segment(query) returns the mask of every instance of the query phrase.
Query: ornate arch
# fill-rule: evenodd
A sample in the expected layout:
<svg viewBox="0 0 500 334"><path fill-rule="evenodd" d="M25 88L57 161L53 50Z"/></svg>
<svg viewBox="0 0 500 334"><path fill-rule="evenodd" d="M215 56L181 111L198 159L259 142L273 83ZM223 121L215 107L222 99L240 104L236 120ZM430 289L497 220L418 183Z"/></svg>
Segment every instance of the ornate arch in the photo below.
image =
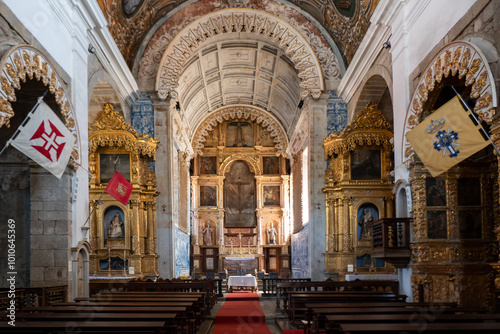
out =
<svg viewBox="0 0 500 334"><path fill-rule="evenodd" d="M427 101L429 93L434 90L436 82L440 83L443 77L448 77L450 73L455 76L457 72L460 79L465 76L465 86L472 86L470 97L477 99L474 111L480 120L490 124L494 117L497 104L497 96L494 78L489 67L488 61L479 48L472 44L464 41L455 41L447 45L437 53L437 54L430 62L424 71L417 85L409 105L406 116L403 140L402 151L403 162L407 162L413 153L413 150L406 139L406 133L419 124L424 102Z"/></svg>
<svg viewBox="0 0 500 334"><path fill-rule="evenodd" d="M161 59L156 78L155 89L161 99L166 99L169 94L173 98L178 98L175 90L179 85L178 80L187 61L201 43L208 39L217 35L229 32L252 32L266 37L279 44L281 48L295 64L295 68L299 71L298 75L302 80L299 85L303 88L301 95L305 99L310 93L313 98L318 99L324 89L324 82L320 64L312 47L304 37L292 26L287 22L279 17L261 11L245 8L233 8L217 11L203 16L182 29L168 46Z"/></svg>
<svg viewBox="0 0 500 334"><path fill-rule="evenodd" d="M246 162L251 172L255 175L261 175L262 173L259 165L259 161L258 157L252 157L247 154L237 153L226 158L222 163L219 170L219 175L224 175L228 172L231 165L236 161L240 160Z"/></svg>
<svg viewBox="0 0 500 334"><path fill-rule="evenodd" d="M34 47L27 45L20 45L12 48L4 55L0 61L0 66L1 70L0 77L1 88L0 89L0 128L5 125L6 127L10 127L10 120L15 114L11 104L17 100L16 95L16 90L21 90L21 82L25 82L27 77L31 79L35 78L40 81L49 88L50 92L55 95L55 99L64 118L64 122L66 126L73 134L76 138L75 146L73 149L72 156L77 165L81 164L80 158L81 146L80 139L75 110L72 105L69 93L65 85L57 71L53 65L43 53Z"/></svg>
<svg viewBox="0 0 500 334"><path fill-rule="evenodd" d="M238 106L223 107L210 114L197 128L193 137L192 144L195 154L200 154L209 132L221 122L233 119L247 119L253 121L261 125L268 130L276 143L275 147L281 155L285 156L288 143L286 133L280 123L269 113L262 109L252 106Z"/></svg>

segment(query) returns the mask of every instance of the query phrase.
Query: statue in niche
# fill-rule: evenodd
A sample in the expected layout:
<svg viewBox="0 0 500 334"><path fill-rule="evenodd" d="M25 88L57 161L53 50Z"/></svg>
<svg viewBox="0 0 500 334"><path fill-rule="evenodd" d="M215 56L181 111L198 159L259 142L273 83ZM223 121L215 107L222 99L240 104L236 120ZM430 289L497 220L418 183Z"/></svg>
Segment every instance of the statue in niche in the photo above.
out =
<svg viewBox="0 0 500 334"><path fill-rule="evenodd" d="M123 226L123 222L119 214L118 211L112 219L108 228L108 238L122 238L124 237Z"/></svg>
<svg viewBox="0 0 500 334"><path fill-rule="evenodd" d="M273 223L271 222L268 229L267 228L268 234L269 245L270 244L276 244L276 238L277 232L273 225Z"/></svg>
<svg viewBox="0 0 500 334"><path fill-rule="evenodd" d="M373 220L374 222L373 216L371 210L372 209L368 207L364 207L366 208L363 208L363 212L360 217L358 221L358 225L362 228L361 229L360 239L369 239L371 236L371 227Z"/></svg>
<svg viewBox="0 0 500 334"><path fill-rule="evenodd" d="M202 232L203 234L203 238L205 246L206 245L212 245L213 241L213 231L210 222L212 221L208 220L207 221L204 228Z"/></svg>

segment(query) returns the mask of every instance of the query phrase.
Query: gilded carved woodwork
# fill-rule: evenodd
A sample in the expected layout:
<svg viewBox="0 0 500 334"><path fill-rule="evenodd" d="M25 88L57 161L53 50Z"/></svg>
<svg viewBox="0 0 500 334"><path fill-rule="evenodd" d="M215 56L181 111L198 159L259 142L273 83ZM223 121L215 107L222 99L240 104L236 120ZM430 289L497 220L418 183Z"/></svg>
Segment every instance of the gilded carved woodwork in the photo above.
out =
<svg viewBox="0 0 500 334"><path fill-rule="evenodd" d="M119 259L118 261L128 260L129 266L134 268L135 274L142 277L158 275L158 266L156 248L156 212L157 180L153 169L147 165L156 158L156 151L158 140L147 135L139 135L124 119L121 115L114 111L110 104L105 104L93 123L89 127L89 169L92 174L92 178L89 183L89 203L97 205L90 220L90 238L92 246L92 253L90 257L90 265L96 275L122 276L124 272L111 266L111 270L103 270L102 266L109 257ZM115 170L120 172L132 184L133 188L127 205L123 205L104 191L113 172L107 169L114 166ZM109 212L116 214L121 218L121 232L117 235L112 234L111 227L114 219L109 221Z"/></svg>
<svg viewBox="0 0 500 334"><path fill-rule="evenodd" d="M298 76L302 79L300 85L303 89L301 96L305 99L310 93L313 98L318 99L324 89L323 75L319 61L311 45L299 32L286 21L279 17L262 11L244 8L232 8L216 11L201 17L182 29L170 43L163 54L157 73L155 88L160 99L165 99L169 96L177 99L176 89L179 85L179 78L189 58L197 49L200 44L217 35L229 32L254 32L275 42L292 61L298 71Z"/></svg>
<svg viewBox="0 0 500 334"><path fill-rule="evenodd" d="M42 82L49 90L53 94L62 114L64 124L76 138L76 142L71 155L73 159L69 162L75 170L81 164L80 155L80 151L81 145L76 115L66 86L56 69L50 61L41 51L34 47L27 45L20 45L12 48L4 55L0 61L0 67L3 71L0 75L0 128L3 126L9 127L11 118L15 115L11 103L17 101L16 90L21 90L21 83L35 79Z"/></svg>
<svg viewBox="0 0 500 334"><path fill-rule="evenodd" d="M497 98L495 80L490 70L488 62L480 50L474 45L470 43L462 41L456 41L446 45L430 62L423 72L414 92L407 111L404 132L405 134L411 130L420 123L422 116L424 103L428 100L430 94L434 89L437 83L439 84L443 78L447 78L450 74L464 80L467 87L471 86L470 97L477 100L473 111L481 121L491 124L495 115L495 108L497 105ZM403 141L402 152L403 162L408 164L413 156L414 152L405 135L401 137Z"/></svg>
<svg viewBox="0 0 500 334"><path fill-rule="evenodd" d="M393 167L392 156L392 127L382 114L375 103L370 102L341 133L334 133L324 139L325 156L330 162L329 169L325 175L325 188L327 208L327 250L325 254L325 271L331 275L339 275L340 278L349 273L392 273L394 269L390 264L385 263L383 267L376 267L374 261L371 257L372 243L372 238L370 230L370 223L380 218L389 218L393 216L394 204L394 196L392 192L393 179L390 173ZM359 170L363 173L373 169L374 173L359 174ZM357 262L362 265L357 268Z"/></svg>

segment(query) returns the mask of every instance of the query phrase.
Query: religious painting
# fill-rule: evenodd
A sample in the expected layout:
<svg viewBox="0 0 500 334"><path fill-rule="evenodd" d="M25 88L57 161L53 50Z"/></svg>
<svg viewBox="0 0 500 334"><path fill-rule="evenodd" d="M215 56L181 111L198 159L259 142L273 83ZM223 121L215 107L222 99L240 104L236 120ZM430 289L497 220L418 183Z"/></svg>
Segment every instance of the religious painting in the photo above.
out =
<svg viewBox="0 0 500 334"><path fill-rule="evenodd" d="M100 176L100 183L108 183L113 176L115 172L119 172L129 183L130 181L130 159L129 154L100 154L99 158Z"/></svg>
<svg viewBox="0 0 500 334"><path fill-rule="evenodd" d="M129 269L129 265L128 260L125 260L119 257L110 257L112 258L100 259L99 262L99 270L104 271L110 270L109 269L110 264L111 266L111 270L127 270Z"/></svg>
<svg viewBox="0 0 500 334"><path fill-rule="evenodd" d="M381 179L381 150L355 150L351 152L351 180L376 180Z"/></svg>
<svg viewBox="0 0 500 334"><path fill-rule="evenodd" d="M233 163L225 177L223 190L224 194L225 228L238 227L256 227L256 196L255 198L256 188L254 175L244 161L238 160Z"/></svg>
<svg viewBox="0 0 500 334"><path fill-rule="evenodd" d="M104 237L107 239L119 239L125 237L124 213L122 209L116 206L112 206L107 208L104 215L103 220L103 225Z"/></svg>
<svg viewBox="0 0 500 334"><path fill-rule="evenodd" d="M245 122L232 122L227 125L226 136L226 143L227 147L249 147L253 146L253 128L249 123Z"/></svg>
<svg viewBox="0 0 500 334"><path fill-rule="evenodd" d="M209 157L201 156L200 161L200 175L212 174L216 174L217 173L216 168L216 157Z"/></svg>
<svg viewBox="0 0 500 334"><path fill-rule="evenodd" d="M364 254L364 255L356 257L356 267L359 268L370 268L372 263L371 255L369 254Z"/></svg>
<svg viewBox="0 0 500 334"><path fill-rule="evenodd" d="M263 186L263 200L264 206L279 206L280 204L280 186Z"/></svg>
<svg viewBox="0 0 500 334"><path fill-rule="evenodd" d="M343 16L351 18L354 16L356 4L356 0L332 0L336 8Z"/></svg>
<svg viewBox="0 0 500 334"><path fill-rule="evenodd" d="M122 0L121 5L122 13L126 18L130 18L134 16L137 13L141 6L144 1L145 0Z"/></svg>
<svg viewBox="0 0 500 334"><path fill-rule="evenodd" d="M179 225L178 223L179 229L188 234L189 216L189 190L190 184L189 179L189 168L186 161L182 156L182 154L178 154L179 171L178 194L178 208Z"/></svg>
<svg viewBox="0 0 500 334"><path fill-rule="evenodd" d="M459 210L458 214L458 218L460 238L465 239L479 239L482 237L481 216L482 213L480 209L475 210Z"/></svg>
<svg viewBox="0 0 500 334"><path fill-rule="evenodd" d="M260 129L259 133L260 135L260 145L264 147L273 147L277 144L274 141L274 139L271 134L270 131L267 130L267 128L261 126Z"/></svg>
<svg viewBox="0 0 500 334"><path fill-rule="evenodd" d="M459 178L457 186L458 202L459 206L481 206L481 184L479 178L472 178L468 177L466 178Z"/></svg>
<svg viewBox="0 0 500 334"><path fill-rule="evenodd" d="M428 239L447 239L447 214L445 210L428 210L427 215Z"/></svg>
<svg viewBox="0 0 500 334"><path fill-rule="evenodd" d="M217 187L215 186L200 186L200 206L217 206Z"/></svg>
<svg viewBox="0 0 500 334"><path fill-rule="evenodd" d="M357 232L358 240L371 240L372 236L372 223L379 219L379 215L378 208L374 204L370 203L365 203L359 207L357 215Z"/></svg>
<svg viewBox="0 0 500 334"><path fill-rule="evenodd" d="M263 163L263 174L274 174L272 175L280 174L279 167L279 157L274 156L268 157L264 156L262 159Z"/></svg>
<svg viewBox="0 0 500 334"><path fill-rule="evenodd" d="M426 200L427 206L446 206L447 201L446 198L446 182L445 178L438 178L426 177Z"/></svg>

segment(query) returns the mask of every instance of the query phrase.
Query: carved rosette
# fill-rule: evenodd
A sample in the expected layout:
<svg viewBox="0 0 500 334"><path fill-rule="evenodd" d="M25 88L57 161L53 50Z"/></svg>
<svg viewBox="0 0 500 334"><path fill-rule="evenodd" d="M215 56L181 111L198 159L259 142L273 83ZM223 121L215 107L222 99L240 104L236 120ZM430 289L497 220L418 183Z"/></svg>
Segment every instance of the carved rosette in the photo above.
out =
<svg viewBox="0 0 500 334"><path fill-rule="evenodd" d="M427 100L430 92L434 90L436 83L440 83L443 78L447 78L450 74L454 76L458 74L459 79L465 78L465 86L472 86L470 96L472 98L477 99L474 110L480 120L490 124L494 117L497 104L497 97L494 78L489 67L488 61L479 49L473 44L463 41L456 41L445 46L431 61L424 71L417 85L407 111L404 133L406 134L420 123L424 104ZM405 163L409 162L414 153L412 147L403 135L402 156Z"/></svg>
<svg viewBox="0 0 500 334"><path fill-rule="evenodd" d="M257 10L240 8L236 9L232 8L214 12L201 17L184 28L169 45L162 57L157 74L155 88L160 99L166 99L169 95L173 98L177 97L176 89L179 85L178 80L188 60L200 44L209 38L228 32L251 32L269 38L272 42L277 43L282 50L292 61L298 71L298 76L302 79L300 85L303 89L301 95L303 99L309 95L318 100L324 88L324 82L320 63L313 49L306 39L293 27L287 22L279 17Z"/></svg>
<svg viewBox="0 0 500 334"><path fill-rule="evenodd" d="M392 151L393 147L391 141L392 135L392 127L378 108L376 103L370 101L365 109L357 115L356 119L345 128L340 134L336 133L332 133L328 137L323 138L325 151L325 159L332 155L353 150L359 146L381 146L388 151Z"/></svg>
<svg viewBox="0 0 500 334"><path fill-rule="evenodd" d="M201 150L204 146L207 137L214 128L220 123L233 119L243 119L253 121L259 124L268 131L276 144L275 147L278 151L278 154L285 156L288 143L286 133L280 124L272 115L265 111L255 107L245 106L232 106L230 107L224 107L210 114L200 125L195 132L193 137L192 146L196 154L202 154Z"/></svg>
<svg viewBox="0 0 500 334"><path fill-rule="evenodd" d="M56 102L59 106L65 125L73 134L76 139L72 154L73 159L77 165L81 165L80 154L81 144L76 117L67 88L53 65L43 53L34 47L27 45L22 45L11 48L0 61L0 66L2 70L0 76L0 128L5 125L6 127L10 127L10 120L15 114L11 104L17 100L16 95L16 90L21 90L21 82L26 82L27 78L30 80L35 79L43 83L55 97Z"/></svg>
<svg viewBox="0 0 500 334"><path fill-rule="evenodd" d="M93 124L89 126L89 143L90 141L89 152L90 155L94 154L100 146L107 146L124 147L129 151L151 157L156 161L156 149L159 141L149 135L145 134L138 135L131 125L127 123L123 117L113 109L112 104L103 104L103 110L97 116Z"/></svg>

